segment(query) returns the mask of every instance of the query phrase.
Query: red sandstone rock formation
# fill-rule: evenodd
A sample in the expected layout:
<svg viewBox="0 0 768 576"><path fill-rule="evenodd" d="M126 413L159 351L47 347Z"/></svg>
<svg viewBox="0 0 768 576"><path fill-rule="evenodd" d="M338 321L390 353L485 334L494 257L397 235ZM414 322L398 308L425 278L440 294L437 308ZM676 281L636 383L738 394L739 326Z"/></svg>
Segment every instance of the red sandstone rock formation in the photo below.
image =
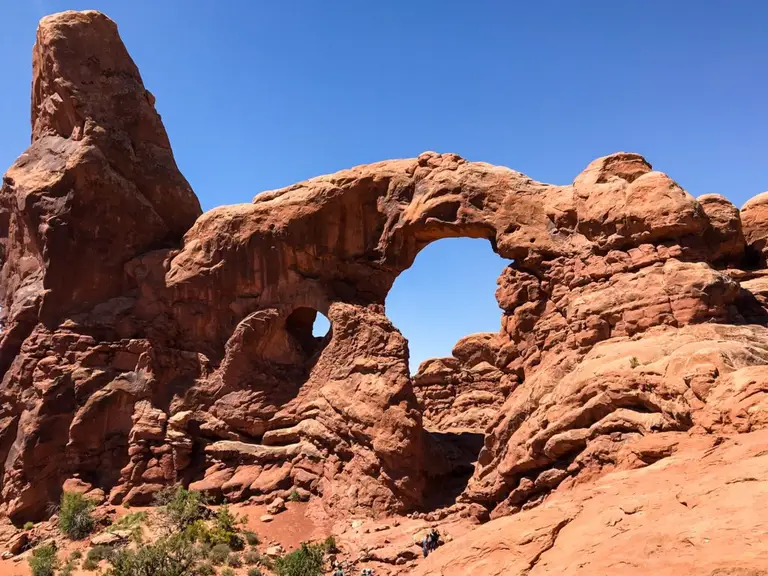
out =
<svg viewBox="0 0 768 576"><path fill-rule="evenodd" d="M482 433L495 416L517 382L517 376L505 372L497 366L499 350L505 341L497 334L482 333L468 336L460 340L453 349L453 356L449 358L430 359L422 363L413 378L414 390L422 410L425 427L431 430L444 431L469 431Z"/></svg>
<svg viewBox="0 0 768 576"><path fill-rule="evenodd" d="M561 493L587 494L596 478L611 472L646 467L700 441L757 431L766 424L768 287L762 195L738 210L719 195L694 198L636 154L618 153L595 161L567 187L542 184L512 170L434 153L359 167L256 196L252 203L219 208L202 215L193 193L177 169L162 125L111 20L95 12L67 12L42 20L34 53L33 143L4 177L0 201L3 260L0 281L5 327L0 344L2 379L0 501L15 522L39 517L72 476L116 502L147 503L162 486L181 481L219 497L264 499L296 488L321 496L332 512L396 512L428 508L457 485L444 479L466 469L464 432L484 441L468 482L445 500L499 517L542 505L542 519ZM457 236L484 238L512 264L502 271L496 296L501 308L501 331L460 340L451 358L427 362L411 381L406 341L385 316L384 300L395 279L430 241ZM573 518L552 512L554 520L539 535L548 543ZM311 336L316 312L327 314L332 330L324 340ZM494 542L494 527L476 536Z"/></svg>

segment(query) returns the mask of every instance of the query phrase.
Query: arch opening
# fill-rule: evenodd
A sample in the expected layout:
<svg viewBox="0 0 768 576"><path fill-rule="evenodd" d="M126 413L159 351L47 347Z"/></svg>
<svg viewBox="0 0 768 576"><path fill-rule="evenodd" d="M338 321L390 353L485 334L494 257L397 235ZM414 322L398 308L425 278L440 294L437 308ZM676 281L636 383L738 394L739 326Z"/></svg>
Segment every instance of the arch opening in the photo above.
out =
<svg viewBox="0 0 768 576"><path fill-rule="evenodd" d="M487 240L474 238L445 238L431 243L417 255L412 265L397 277L386 299L386 314L408 341L411 378L415 395L421 409L431 453L436 458L429 477L423 508L428 511L449 506L458 500L471 478L484 441L484 431L506 398L502 372L494 366L487 366L489 360L494 361L493 354L477 353L483 347L492 349L500 331L502 311L496 299L497 279L511 262L499 256ZM470 355L460 352L456 344L471 335L470 346L477 352Z"/></svg>
<svg viewBox="0 0 768 576"><path fill-rule="evenodd" d="M465 336L483 332L499 332L501 325L501 310L495 297L496 282L503 269L512 262L498 255L488 240L476 238L445 238L431 243L421 250L410 267L398 275L385 300L387 316L408 340L411 375L416 374L419 367L424 361L434 358L450 357L454 345Z"/></svg>
<svg viewBox="0 0 768 576"><path fill-rule="evenodd" d="M313 308L307 307L299 307L292 312L286 320L286 330L295 341L299 344L306 356L311 357L320 352L329 339L331 332L331 327L329 319L324 314Z"/></svg>

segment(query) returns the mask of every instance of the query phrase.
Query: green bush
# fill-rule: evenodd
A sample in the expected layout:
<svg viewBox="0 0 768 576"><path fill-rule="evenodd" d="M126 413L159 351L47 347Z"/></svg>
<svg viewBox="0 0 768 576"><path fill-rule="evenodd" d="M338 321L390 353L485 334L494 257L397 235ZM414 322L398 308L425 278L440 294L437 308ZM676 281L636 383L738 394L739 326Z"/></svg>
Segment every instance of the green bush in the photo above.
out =
<svg viewBox="0 0 768 576"><path fill-rule="evenodd" d="M230 554L231 550L227 544L217 544L210 550L209 558L214 565L221 565L226 561Z"/></svg>
<svg viewBox="0 0 768 576"><path fill-rule="evenodd" d="M324 552L323 545L303 543L300 548L274 561L274 570L277 576L321 576L323 573L323 560Z"/></svg>
<svg viewBox="0 0 768 576"><path fill-rule="evenodd" d="M205 500L202 494L196 491L190 491L181 486L174 487L169 487L160 491L155 498L156 502L163 507L163 512L168 519L178 530L182 530L194 522L204 517L205 511Z"/></svg>
<svg viewBox="0 0 768 576"><path fill-rule="evenodd" d="M239 568L243 566L242 560L238 554L232 553L227 557L227 563L230 567L235 568Z"/></svg>
<svg viewBox="0 0 768 576"><path fill-rule="evenodd" d="M258 568L252 568L248 570L247 575L248 576L262 576L262 571Z"/></svg>
<svg viewBox="0 0 768 576"><path fill-rule="evenodd" d="M293 502L301 502L302 498L298 491L296 489L292 490L288 497L288 501Z"/></svg>
<svg viewBox="0 0 768 576"><path fill-rule="evenodd" d="M61 532L74 540L78 540L84 538L94 530L95 522L91 514L95 504L80 493L65 492L62 495L59 510L59 514L58 525Z"/></svg>
<svg viewBox="0 0 768 576"><path fill-rule="evenodd" d="M221 576L235 576L235 575L234 571L230 568L224 568L221 573Z"/></svg>
<svg viewBox="0 0 768 576"><path fill-rule="evenodd" d="M106 576L188 576L196 573L197 554L193 545L186 539L177 535L162 539L151 545L144 545L134 549L121 549L110 559L111 567L106 571Z"/></svg>
<svg viewBox="0 0 768 576"><path fill-rule="evenodd" d="M82 558L83 554L81 550L75 550L70 553L69 559L70 557L70 560L77 560Z"/></svg>
<svg viewBox="0 0 768 576"><path fill-rule="evenodd" d="M82 565L82 569L88 571L93 571L97 570L99 566L98 561L91 559L86 558Z"/></svg>
<svg viewBox="0 0 768 576"><path fill-rule="evenodd" d="M34 550L28 560L29 565L31 570L32 576L53 576L59 565L58 559L56 555L57 551L55 545L49 544L50 545L40 546Z"/></svg>
<svg viewBox="0 0 768 576"><path fill-rule="evenodd" d="M70 559L62 568L60 574L60 576L71 576L76 567L75 561L71 560Z"/></svg>
<svg viewBox="0 0 768 576"><path fill-rule="evenodd" d="M260 542L258 535L254 532L249 530L245 530L243 534L247 543L252 546L257 546Z"/></svg>
<svg viewBox="0 0 768 576"><path fill-rule="evenodd" d="M182 535L189 540L195 542L210 542L210 529L205 521L198 519L187 525L181 532Z"/></svg>
<svg viewBox="0 0 768 576"><path fill-rule="evenodd" d="M209 563L205 562L198 565L195 570L195 576L212 576L216 574L215 568Z"/></svg>
<svg viewBox="0 0 768 576"><path fill-rule="evenodd" d="M249 565L256 565L262 563L262 556L258 552L254 550L250 550L244 554L244 562Z"/></svg>
<svg viewBox="0 0 768 576"><path fill-rule="evenodd" d="M242 550L246 544L243 539L238 533L238 524L242 522L230 512L229 508L226 505L219 508L215 514L213 526L209 528L201 522L202 526L193 528L196 533L197 539L209 542L213 545L226 544L231 550Z"/></svg>
<svg viewBox="0 0 768 576"><path fill-rule="evenodd" d="M23 530L27 531L33 529L35 524L33 522L29 521L23 525Z"/></svg>

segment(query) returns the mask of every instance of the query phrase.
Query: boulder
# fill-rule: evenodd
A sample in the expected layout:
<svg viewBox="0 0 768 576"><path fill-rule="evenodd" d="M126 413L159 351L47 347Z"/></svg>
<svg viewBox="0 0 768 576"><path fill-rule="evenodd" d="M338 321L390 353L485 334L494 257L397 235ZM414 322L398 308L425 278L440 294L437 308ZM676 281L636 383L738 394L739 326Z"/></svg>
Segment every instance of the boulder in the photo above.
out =
<svg viewBox="0 0 768 576"><path fill-rule="evenodd" d="M768 192L763 192L747 201L742 207L740 211L740 217L747 246L759 258L762 263L765 263L765 252L768 247L768 226L767 222L768 214Z"/></svg>
<svg viewBox="0 0 768 576"><path fill-rule="evenodd" d="M283 512L286 508L285 502L283 498L277 497L269 504L266 510L267 514L273 516Z"/></svg>

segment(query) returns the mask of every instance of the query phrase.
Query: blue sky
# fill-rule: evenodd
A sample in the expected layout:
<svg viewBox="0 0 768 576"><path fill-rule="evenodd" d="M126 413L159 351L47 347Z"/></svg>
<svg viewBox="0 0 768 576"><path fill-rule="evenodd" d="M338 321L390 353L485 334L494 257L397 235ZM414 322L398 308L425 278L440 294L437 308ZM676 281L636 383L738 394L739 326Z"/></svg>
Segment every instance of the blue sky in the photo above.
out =
<svg viewBox="0 0 768 576"><path fill-rule="evenodd" d="M768 188L768 6L762 1L691 0L628 2L602 0L476 1L431 0L374 2L161 0L106 1L6 0L0 7L0 78L4 79L0 97L0 166L8 166L29 143L30 54L37 20L44 14L66 9L97 8L114 18L156 101L173 143L177 161L206 208L249 200L255 193L358 164L434 150L512 167L544 182L567 183L595 157L620 150L639 152L695 195L720 192L737 204ZM448 354L457 339L470 332L499 329L499 312L492 295L503 262L481 241L444 240L427 248L397 282L388 300L388 315L411 341L412 365L429 356Z"/></svg>

